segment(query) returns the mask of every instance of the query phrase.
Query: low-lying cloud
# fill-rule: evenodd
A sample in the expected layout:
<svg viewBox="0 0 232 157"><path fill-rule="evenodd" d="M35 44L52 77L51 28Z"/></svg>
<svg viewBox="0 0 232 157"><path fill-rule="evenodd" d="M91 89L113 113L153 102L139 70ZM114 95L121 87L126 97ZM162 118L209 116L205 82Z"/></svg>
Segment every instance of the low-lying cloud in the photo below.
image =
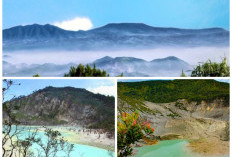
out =
<svg viewBox="0 0 232 157"><path fill-rule="evenodd" d="M166 48L143 50L135 50L103 51L49 51L43 50L27 51L7 52L3 52L4 54L3 60L13 64L19 64L23 63L30 64L43 64L47 63L62 64L74 63L78 64L80 63L84 64L93 62L95 60L106 56L115 57L133 57L143 59L150 61L154 59L163 58L170 56L174 56L179 58L187 62L191 65L196 65L200 62L204 62L210 59L213 61L220 62L224 56L229 59L229 47L198 47L196 48Z"/></svg>
<svg viewBox="0 0 232 157"><path fill-rule="evenodd" d="M75 17L75 18L67 20L62 21L58 21L52 24L63 29L67 30L76 31L81 30L85 30L85 31L90 29L94 27L93 26L92 22L89 18L85 17Z"/></svg>

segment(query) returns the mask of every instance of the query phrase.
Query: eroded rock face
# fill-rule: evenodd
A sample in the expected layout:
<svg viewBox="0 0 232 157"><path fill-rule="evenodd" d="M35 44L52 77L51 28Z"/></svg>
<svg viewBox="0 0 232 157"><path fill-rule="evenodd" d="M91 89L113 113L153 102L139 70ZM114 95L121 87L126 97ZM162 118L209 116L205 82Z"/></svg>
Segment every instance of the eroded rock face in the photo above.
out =
<svg viewBox="0 0 232 157"><path fill-rule="evenodd" d="M14 113L16 117L22 124L39 125L80 125L90 127L97 127L102 128L101 124L105 122L105 125L110 124L110 126L114 128L114 97L108 97L103 95L97 94L92 93L84 89L75 88L69 87L61 88L47 87L43 89L38 91L37 91L30 95L18 98L14 100L5 103L10 107L12 112ZM3 115L4 119L8 118L5 110Z"/></svg>
<svg viewBox="0 0 232 157"><path fill-rule="evenodd" d="M155 136L160 136L161 140L176 139L195 139L211 137L216 137L222 140L229 140L229 108L223 99L216 99L210 102L201 101L201 103L193 102L189 102L184 99L175 102L167 103L162 103L142 102L148 109L152 111L157 114L152 114L152 112L145 112L147 111L140 112L141 116L144 117L151 122L151 126L155 129ZM124 100L118 99L120 110L123 110L123 106L126 112L130 110L131 113L134 107L130 105L125 102Z"/></svg>

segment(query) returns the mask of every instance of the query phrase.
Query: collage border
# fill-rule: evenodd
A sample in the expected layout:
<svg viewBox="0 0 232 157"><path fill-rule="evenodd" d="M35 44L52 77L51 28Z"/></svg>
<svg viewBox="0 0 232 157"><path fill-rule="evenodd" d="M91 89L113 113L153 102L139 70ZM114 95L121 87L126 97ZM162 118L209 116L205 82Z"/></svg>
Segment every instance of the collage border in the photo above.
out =
<svg viewBox="0 0 232 157"><path fill-rule="evenodd" d="M231 82L232 80L231 71L232 73L231 67L232 57L231 53L232 39L231 31L232 21L232 12L231 10L232 6L232 2L230 2L230 52L229 56L230 58L229 62L230 68L230 77L101 77L103 78L97 77L75 77L69 77L71 78L65 77L19 77L3 77L3 73L2 68L3 68L2 59L2 54L3 56L2 49L2 32L1 30L0 33L0 43L1 41L0 47L1 51L0 68L1 68L0 72L1 80L6 79L13 79L11 80L18 79L64 79L68 79L66 80L73 79L77 79L75 80L82 79L107 79L114 80L115 86L115 157L117 157L117 82L121 80L128 80L126 79L134 80L142 79L141 80L164 79L190 79L205 79L212 80L210 79L226 80L230 80L230 106L232 103L232 98L231 100L232 92L232 86ZM2 22L3 24L2 18L3 20L2 6L3 0L1 0L0 5L0 14L1 19L0 21L1 29L2 31ZM231 131L231 125L232 119L231 115L232 111L231 106L230 109L230 138L232 134ZM231 140L230 143L230 156L232 156L232 149ZM2 133L2 116L0 122L1 124L0 130ZM2 115L2 104L0 107L0 114ZM2 82L0 85L0 88L2 88ZM2 102L2 93L0 96ZM0 144L2 144L2 140L0 140ZM2 134L0 134L1 139L2 138Z"/></svg>

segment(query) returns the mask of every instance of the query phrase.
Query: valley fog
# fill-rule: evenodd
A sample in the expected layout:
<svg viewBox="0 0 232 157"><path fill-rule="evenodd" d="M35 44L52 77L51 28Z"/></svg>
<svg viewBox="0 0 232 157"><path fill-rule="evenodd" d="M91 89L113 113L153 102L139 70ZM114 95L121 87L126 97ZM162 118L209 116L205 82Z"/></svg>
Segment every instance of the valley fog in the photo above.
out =
<svg viewBox="0 0 232 157"><path fill-rule="evenodd" d="M149 61L160 58L164 58L170 56L174 56L179 58L187 62L191 65L196 65L200 62L208 61L206 60L210 59L213 61L220 62L223 57L227 57L229 59L229 47L198 47L196 48L163 48L144 50L115 50L110 52L108 51L56 51L38 50L26 51L4 52L3 55L3 61L13 64L19 64L23 63L28 65L33 64L43 64L47 63L60 64L64 64L73 63L77 64L82 63L82 64L91 63L98 59L106 56L115 57L133 57L143 59Z"/></svg>
<svg viewBox="0 0 232 157"><path fill-rule="evenodd" d="M168 77L179 77L182 70L189 76L193 67L200 62L204 62L210 59L211 61L220 62L224 56L229 59L229 48L225 47L218 48L214 47L199 47L197 48L173 48L141 50L124 50L118 51L114 50L110 51L62 51L38 51L26 51L4 52L3 59L3 76L31 76L38 74L41 76L52 76L50 77L64 76L64 74L68 72L71 66L76 66L81 63L83 64L94 63L98 59L102 58L106 56L113 57L133 57L146 60L146 61L141 62L136 59L122 58L113 60L116 62L108 62L106 58L105 58L96 64L98 68L106 70L110 76L117 76L122 73L126 76L131 77L137 76L140 77L161 77L159 76ZM158 59L160 58L166 58L161 62L154 62L154 59ZM176 56L174 57L168 57L170 56Z"/></svg>

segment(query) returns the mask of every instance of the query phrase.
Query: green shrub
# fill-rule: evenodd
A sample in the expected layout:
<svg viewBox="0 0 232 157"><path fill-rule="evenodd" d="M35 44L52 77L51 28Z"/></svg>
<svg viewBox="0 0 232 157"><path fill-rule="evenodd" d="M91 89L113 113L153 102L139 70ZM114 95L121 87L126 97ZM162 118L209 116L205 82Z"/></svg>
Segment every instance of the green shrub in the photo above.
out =
<svg viewBox="0 0 232 157"><path fill-rule="evenodd" d="M224 58L221 63L211 62L213 61L209 60L206 62L202 64L200 64L196 67L194 69L191 74L191 77L229 77L230 75L230 68L227 64L227 60L228 59Z"/></svg>
<svg viewBox="0 0 232 157"><path fill-rule="evenodd" d="M141 122L139 119L139 112L137 111L130 114L125 112L118 116L119 119L117 125L117 139L118 155L119 157L123 157L127 156L132 155L133 150L132 145L133 144L143 138L153 133L154 131L153 127L152 129L149 122Z"/></svg>

